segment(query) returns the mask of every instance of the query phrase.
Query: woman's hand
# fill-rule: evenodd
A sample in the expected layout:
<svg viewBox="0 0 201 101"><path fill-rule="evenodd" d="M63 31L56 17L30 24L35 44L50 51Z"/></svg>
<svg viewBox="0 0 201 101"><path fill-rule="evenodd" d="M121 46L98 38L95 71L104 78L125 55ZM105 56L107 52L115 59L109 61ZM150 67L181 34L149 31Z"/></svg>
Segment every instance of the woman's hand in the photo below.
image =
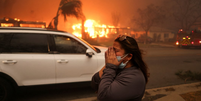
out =
<svg viewBox="0 0 201 101"><path fill-rule="evenodd" d="M103 70L105 69L105 65L99 72L99 77L101 78L103 74Z"/></svg>
<svg viewBox="0 0 201 101"><path fill-rule="evenodd" d="M113 47L109 47L107 51L105 53L105 62L108 63L115 64L113 65L119 66L120 64L123 60L123 59L120 61L117 60L115 52Z"/></svg>

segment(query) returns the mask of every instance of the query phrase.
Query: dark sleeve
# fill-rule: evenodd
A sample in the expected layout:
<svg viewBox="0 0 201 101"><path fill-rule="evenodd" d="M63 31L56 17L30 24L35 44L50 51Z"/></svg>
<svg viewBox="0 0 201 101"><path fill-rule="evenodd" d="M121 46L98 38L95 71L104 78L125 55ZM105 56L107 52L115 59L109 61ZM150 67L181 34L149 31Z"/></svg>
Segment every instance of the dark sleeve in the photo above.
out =
<svg viewBox="0 0 201 101"><path fill-rule="evenodd" d="M137 75L132 75L134 74L129 72L122 73L116 77L116 72L117 66L116 66L112 64L106 64L106 67L104 71L103 70L103 75L101 79L101 81L99 85L98 96L98 100L103 101L123 101L132 99L138 99L143 94L145 87L144 78L140 78L142 77L140 72L137 72ZM136 76L139 74L141 76ZM133 72L132 70L131 72ZM137 101L139 100L135 100Z"/></svg>
<svg viewBox="0 0 201 101"><path fill-rule="evenodd" d="M93 75L91 82L91 87L96 91L98 91L98 87L101 80L99 76L99 72L97 72L97 73Z"/></svg>

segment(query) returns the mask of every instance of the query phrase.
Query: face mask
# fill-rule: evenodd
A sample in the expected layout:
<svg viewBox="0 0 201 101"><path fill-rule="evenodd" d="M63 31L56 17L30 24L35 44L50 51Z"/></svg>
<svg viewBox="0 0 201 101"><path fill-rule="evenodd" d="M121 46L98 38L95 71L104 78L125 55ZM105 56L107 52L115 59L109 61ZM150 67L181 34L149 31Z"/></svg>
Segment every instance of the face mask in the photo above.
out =
<svg viewBox="0 0 201 101"><path fill-rule="evenodd" d="M124 64L123 61L119 66L120 69L123 69L126 65L128 62L127 60Z"/></svg>
<svg viewBox="0 0 201 101"><path fill-rule="evenodd" d="M122 59L121 56L116 56L117 60L119 61L127 56L129 54L126 54Z"/></svg>
<svg viewBox="0 0 201 101"><path fill-rule="evenodd" d="M126 65L128 62L128 61L125 63L122 62L119 66L120 69L123 69ZM127 56L129 54L126 54L122 59L121 56L116 56L117 60L119 61Z"/></svg>
<svg viewBox="0 0 201 101"><path fill-rule="evenodd" d="M117 60L120 61L121 60L121 56L116 56Z"/></svg>

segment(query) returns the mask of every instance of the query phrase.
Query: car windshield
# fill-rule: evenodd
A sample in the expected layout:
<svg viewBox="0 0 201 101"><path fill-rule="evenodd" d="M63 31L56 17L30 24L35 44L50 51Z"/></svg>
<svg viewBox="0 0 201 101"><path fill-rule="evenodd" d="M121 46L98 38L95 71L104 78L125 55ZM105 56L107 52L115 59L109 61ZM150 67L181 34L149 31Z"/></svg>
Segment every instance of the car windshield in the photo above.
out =
<svg viewBox="0 0 201 101"><path fill-rule="evenodd" d="M84 40L80 38L79 39L90 47L95 51L98 53L100 53L99 49L93 46Z"/></svg>

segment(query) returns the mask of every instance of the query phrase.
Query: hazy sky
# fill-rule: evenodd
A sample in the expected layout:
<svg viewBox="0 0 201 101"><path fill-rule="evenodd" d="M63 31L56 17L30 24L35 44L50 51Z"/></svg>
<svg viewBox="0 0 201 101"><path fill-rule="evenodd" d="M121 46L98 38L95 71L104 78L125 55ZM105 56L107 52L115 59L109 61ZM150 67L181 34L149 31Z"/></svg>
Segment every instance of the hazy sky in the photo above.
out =
<svg viewBox="0 0 201 101"><path fill-rule="evenodd" d="M158 1L163 1L161 0L81 0L83 4L83 11L87 19L93 19L97 21L102 24L111 24L111 14L112 12L116 12L121 14L121 23L122 25L126 25L130 22L130 18L136 14L136 10L139 8L141 8L145 7L149 4L151 3L154 4L158 4ZM18 18L20 18L26 20L33 20L46 21L48 24L52 18L56 15L56 13L60 0L48 0L48 3L47 0L16 0L16 1L13 7L12 14L13 15ZM71 19L70 19L69 18L68 23L73 23L77 21Z"/></svg>

